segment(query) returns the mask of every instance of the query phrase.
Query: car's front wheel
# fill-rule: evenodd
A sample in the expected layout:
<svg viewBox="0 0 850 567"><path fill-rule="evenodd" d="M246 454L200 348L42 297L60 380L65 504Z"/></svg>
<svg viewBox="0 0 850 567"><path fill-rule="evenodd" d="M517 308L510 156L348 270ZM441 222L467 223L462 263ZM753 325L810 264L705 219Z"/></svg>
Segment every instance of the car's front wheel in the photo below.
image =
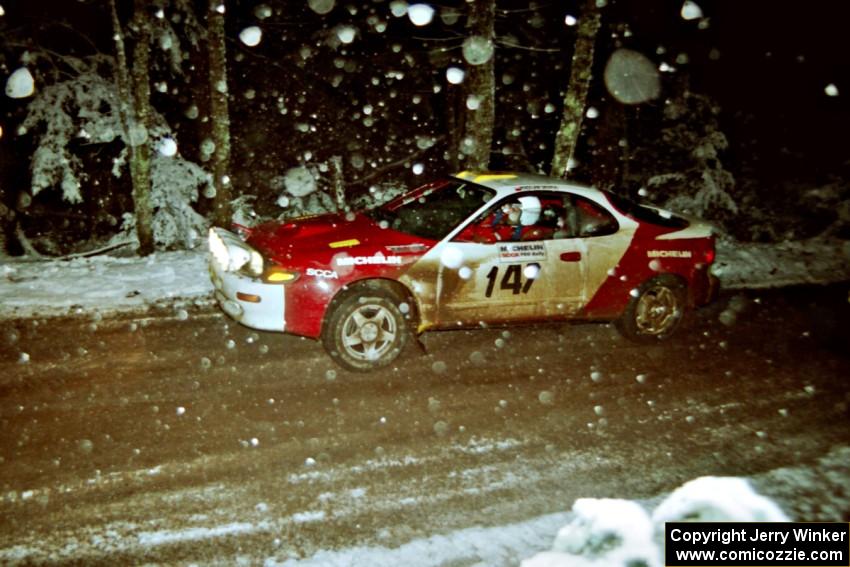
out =
<svg viewBox="0 0 850 567"><path fill-rule="evenodd" d="M407 342L408 336L408 329L400 307L401 301L390 291L379 288L365 288L360 290L353 290L335 304L326 322L322 336L323 346L336 362L345 368L354 371L367 371L389 365L401 354Z"/></svg>
<svg viewBox="0 0 850 567"><path fill-rule="evenodd" d="M685 313L687 297L686 285L679 278L669 275L662 275L648 280L638 288L622 316L616 321L616 325L621 334L634 341L643 342L666 339L671 336L681 323Z"/></svg>

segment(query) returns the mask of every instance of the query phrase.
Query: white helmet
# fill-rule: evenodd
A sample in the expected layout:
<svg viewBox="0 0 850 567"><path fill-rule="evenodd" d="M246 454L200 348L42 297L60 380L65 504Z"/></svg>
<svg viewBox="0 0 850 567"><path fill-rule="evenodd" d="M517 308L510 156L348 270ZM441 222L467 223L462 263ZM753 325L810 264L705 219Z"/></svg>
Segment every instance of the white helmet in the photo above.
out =
<svg viewBox="0 0 850 567"><path fill-rule="evenodd" d="M538 197L534 196L524 196L519 198L519 201L522 207L522 212L520 218L520 224L523 226L530 226L536 224L541 216L542 206Z"/></svg>

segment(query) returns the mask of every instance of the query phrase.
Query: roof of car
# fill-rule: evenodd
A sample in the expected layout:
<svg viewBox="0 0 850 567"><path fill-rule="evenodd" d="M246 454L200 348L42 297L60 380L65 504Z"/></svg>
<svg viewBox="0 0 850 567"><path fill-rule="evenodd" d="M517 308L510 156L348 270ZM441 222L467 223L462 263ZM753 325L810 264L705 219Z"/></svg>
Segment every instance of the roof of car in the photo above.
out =
<svg viewBox="0 0 850 567"><path fill-rule="evenodd" d="M479 184L495 190L513 190L519 187L532 187L536 189L554 188L569 189L580 194L588 194L599 195L600 191L594 188L574 183L566 180L525 172L499 171L463 171L452 176Z"/></svg>

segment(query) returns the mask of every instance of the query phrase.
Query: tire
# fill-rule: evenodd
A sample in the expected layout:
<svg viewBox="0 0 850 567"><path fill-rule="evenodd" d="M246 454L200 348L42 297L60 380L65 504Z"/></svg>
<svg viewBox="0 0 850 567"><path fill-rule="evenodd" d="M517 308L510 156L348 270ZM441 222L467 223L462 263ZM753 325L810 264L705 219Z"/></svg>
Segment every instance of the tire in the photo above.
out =
<svg viewBox="0 0 850 567"><path fill-rule="evenodd" d="M333 305L323 329L322 342L325 349L339 365L351 371L366 372L389 365L401 354L407 344L409 332L404 316L399 307L401 300L389 290L378 287L364 287L349 292Z"/></svg>
<svg viewBox="0 0 850 567"><path fill-rule="evenodd" d="M622 335L631 340L643 343L664 340L670 337L681 324L686 310L687 292L685 284L677 277L670 275L661 275L644 282L638 289L637 295L631 299L625 311L616 322L616 327Z"/></svg>

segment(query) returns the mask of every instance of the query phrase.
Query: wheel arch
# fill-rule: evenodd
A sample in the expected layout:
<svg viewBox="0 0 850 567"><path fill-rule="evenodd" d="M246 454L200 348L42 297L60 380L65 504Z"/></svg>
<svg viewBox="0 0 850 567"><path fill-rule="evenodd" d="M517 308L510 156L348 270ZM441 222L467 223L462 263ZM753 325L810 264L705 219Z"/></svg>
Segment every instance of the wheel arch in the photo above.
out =
<svg viewBox="0 0 850 567"><path fill-rule="evenodd" d="M404 316L412 332L417 332L419 321L419 306L411 290L401 282L388 278L365 278L348 283L341 287L329 302L322 319L322 327L320 332L324 333L328 321L337 305L352 295L369 290L381 290L390 293L396 297L400 303L408 304L409 310Z"/></svg>
<svg viewBox="0 0 850 567"><path fill-rule="evenodd" d="M681 274L676 272L658 272L643 280L636 288L641 290L654 282L666 283L680 287L684 291L685 295L686 307L689 309L693 307L692 290L688 278Z"/></svg>
<svg viewBox="0 0 850 567"><path fill-rule="evenodd" d="M639 287L642 287L653 281L663 281L678 285L686 289L688 288L688 279L684 276L675 272L659 272L661 273L656 273L642 281Z"/></svg>

